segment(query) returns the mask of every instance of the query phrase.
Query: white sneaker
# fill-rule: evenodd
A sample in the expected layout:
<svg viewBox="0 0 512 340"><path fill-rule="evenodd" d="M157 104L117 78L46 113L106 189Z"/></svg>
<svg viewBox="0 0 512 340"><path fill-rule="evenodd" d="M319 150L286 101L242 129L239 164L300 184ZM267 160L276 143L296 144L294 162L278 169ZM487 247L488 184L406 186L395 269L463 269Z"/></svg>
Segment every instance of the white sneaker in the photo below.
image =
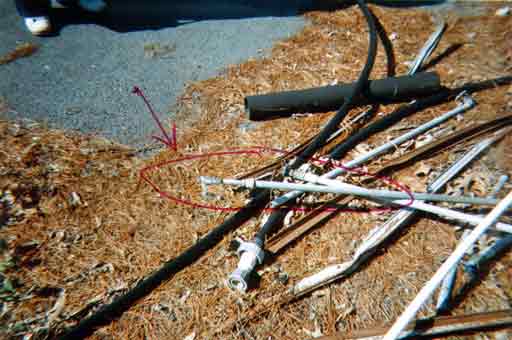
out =
<svg viewBox="0 0 512 340"><path fill-rule="evenodd" d="M34 35L42 35L50 33L51 29L51 25L49 17L43 16L39 16L41 17L26 17L24 18L25 24L29 31Z"/></svg>

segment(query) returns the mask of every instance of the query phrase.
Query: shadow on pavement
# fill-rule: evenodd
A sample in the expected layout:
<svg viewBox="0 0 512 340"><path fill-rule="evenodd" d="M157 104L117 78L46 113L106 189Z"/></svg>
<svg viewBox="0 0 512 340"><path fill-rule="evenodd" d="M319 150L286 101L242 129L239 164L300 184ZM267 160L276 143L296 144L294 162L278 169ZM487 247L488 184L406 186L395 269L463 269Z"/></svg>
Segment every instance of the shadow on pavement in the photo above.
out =
<svg viewBox="0 0 512 340"><path fill-rule="evenodd" d="M355 1L339 0L283 0L279 1L271 0L197 0L193 1L151 0L144 1L136 0L110 0L107 10L101 14L89 13L76 9L55 10L52 14L52 21L56 24L57 32L62 28L68 25L85 24L97 24L118 32L127 32L143 30L153 30L180 25L192 22L207 20L236 19L258 17L280 17L295 16L308 11L317 10L334 10L353 5ZM404 1L372 0L368 3L393 7L422 6L440 4L446 0Z"/></svg>

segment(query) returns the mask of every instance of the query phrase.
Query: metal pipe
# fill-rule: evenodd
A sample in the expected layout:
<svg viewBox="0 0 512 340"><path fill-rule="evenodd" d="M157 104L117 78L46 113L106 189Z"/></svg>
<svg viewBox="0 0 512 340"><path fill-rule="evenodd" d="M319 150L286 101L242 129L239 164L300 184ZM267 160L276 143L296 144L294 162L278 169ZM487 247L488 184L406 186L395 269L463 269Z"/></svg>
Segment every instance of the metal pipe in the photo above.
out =
<svg viewBox="0 0 512 340"><path fill-rule="evenodd" d="M213 177L201 176L200 179L205 185L217 185L222 184L253 189L259 188L264 189L273 189L287 191L299 190L305 192L342 194L360 196L373 199L398 200L422 200L469 204L480 205L491 205L496 204L497 200L493 199L463 196L454 196L443 194L417 193L415 192L406 193L399 191L372 189L368 189L354 185L333 180L323 179L314 179L326 185L302 184L273 181L268 181L249 179L237 180L239 179L224 179ZM316 175L310 174L306 174L306 180ZM410 203L403 203L399 203L405 205L410 205Z"/></svg>
<svg viewBox="0 0 512 340"><path fill-rule="evenodd" d="M457 271L457 267L454 267L450 272L445 278L442 283L440 289L436 306L436 311L438 314L446 312L450 307L452 292L455 284ZM499 178L499 179L496 185L488 196L491 198L495 198L500 191L504 186L508 179L508 176L504 175ZM493 246L489 247L480 254L485 258L489 255L484 255L487 251L491 252L490 257L494 257L495 254L501 251L505 245L506 248L507 244L499 244L494 251ZM469 234L471 230L465 230L460 239L459 243L464 241L464 240ZM474 263L476 263L480 260L477 258ZM509 238L512 243L512 235ZM470 268L474 268L476 267L467 266ZM499 241L497 241L495 245L497 245ZM465 268L467 264L466 262Z"/></svg>
<svg viewBox="0 0 512 340"><path fill-rule="evenodd" d="M498 180L498 181L490 195L490 197L496 197L498 194L504 187L509 179L509 176L507 175L502 175Z"/></svg>
<svg viewBox="0 0 512 340"><path fill-rule="evenodd" d="M444 313L449 310L450 305L452 296L452 292L455 284L457 273L457 267L454 267L446 276L442 282L440 288L436 305L436 312L438 315ZM459 243L464 241L464 240L469 234L471 230L465 230L460 239Z"/></svg>
<svg viewBox="0 0 512 340"><path fill-rule="evenodd" d="M446 202L485 205L491 205L496 204L497 200L490 198L485 198L466 196L455 196L444 194L418 193L414 192L406 193L399 191L376 189L369 189L351 184L329 179L319 179L317 175L311 174L305 175L305 180L309 182L309 178L314 178L318 184L322 184L329 187L329 189L321 189L320 192L348 194L370 198L399 199L411 199L424 201L425 200L439 202ZM409 205L409 203L401 203L404 205ZM315 191L312 187L310 191ZM316 189L318 186L314 185Z"/></svg>
<svg viewBox="0 0 512 340"><path fill-rule="evenodd" d="M441 266L434 275L420 291L413 301L409 305L402 314L396 321L384 337L383 340L396 340L402 332L413 319L422 306L429 298L450 270L457 265L464 255L473 245L492 225L496 223L499 218L509 207L512 203L512 190L478 225L462 243L457 246L455 250Z"/></svg>
<svg viewBox="0 0 512 340"><path fill-rule="evenodd" d="M445 218L458 220L469 224L476 225L482 221L483 216L464 213L454 210L430 204L420 201L414 201L411 203L407 200L397 200L392 202L401 206L407 205L406 208L419 210L437 215ZM512 233L512 225L500 222L499 221L493 229L496 231L508 233Z"/></svg>
<svg viewBox="0 0 512 340"><path fill-rule="evenodd" d="M452 177L452 173L457 173L464 168L467 163L463 161L463 159L470 160L474 159L476 155L480 154L484 150L486 149L500 138L500 132L503 130L500 130L491 137L485 139L478 143L468 152L464 155L460 162L455 163L450 169L442 174L440 180L442 180L442 177ZM427 187L427 191L430 190L430 186Z"/></svg>
<svg viewBox="0 0 512 340"><path fill-rule="evenodd" d="M496 240L494 244L486 248L479 253L471 257L468 261L464 263L464 267L465 271L469 273L473 278L476 278L478 274L478 270L486 263L490 261L497 256L507 249L512 247L512 235L507 235Z"/></svg>
<svg viewBox="0 0 512 340"><path fill-rule="evenodd" d="M462 102L454 109L430 121L425 123L410 131L360 156L353 160L346 163L343 168L339 167L332 170L323 175L322 178L332 179L346 172L345 168L350 168L359 166L380 155L413 138L446 121L454 116L462 113L470 109L475 106L475 102L472 97L465 92L463 92L456 98ZM303 194L303 191L293 191L274 199L271 203L271 207L277 207ZM298 179L304 179L299 177L302 173L299 171L291 171L290 175Z"/></svg>
<svg viewBox="0 0 512 340"><path fill-rule="evenodd" d="M351 273L356 270L359 265L375 252L378 246L388 239L388 237L408 223L414 216L417 212L417 210L402 208L388 219L384 224L373 230L369 234L355 252L351 260L339 265L330 266L316 274L310 276L300 281L293 287L292 291L295 296L301 295ZM455 177L459 171L469 164L478 154L484 150L481 146L483 141L475 145L475 146L436 178L428 187L428 192L434 193L440 191L448 181ZM493 140L497 140L496 136Z"/></svg>
<svg viewBox="0 0 512 340"><path fill-rule="evenodd" d="M411 75L417 72L425 60L430 56L437 46L442 37L442 36L445 31L447 26L445 22L442 22L438 27L435 32L431 35L423 47L418 54L416 58L410 68L408 74Z"/></svg>

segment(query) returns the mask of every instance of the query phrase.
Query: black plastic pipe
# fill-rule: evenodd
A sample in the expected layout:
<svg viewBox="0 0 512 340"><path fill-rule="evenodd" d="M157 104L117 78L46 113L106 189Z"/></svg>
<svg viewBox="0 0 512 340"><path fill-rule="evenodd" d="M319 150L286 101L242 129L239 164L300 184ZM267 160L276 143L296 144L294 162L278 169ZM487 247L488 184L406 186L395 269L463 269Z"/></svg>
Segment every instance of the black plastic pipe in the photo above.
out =
<svg viewBox="0 0 512 340"><path fill-rule="evenodd" d="M349 95L336 113L323 128L311 143L307 146L305 150L298 155L290 166L289 169L296 169L309 160L313 156L316 151L320 149L331 135L337 130L339 125L347 115L354 100L367 88L370 74L374 64L377 52L377 31L375 21L372 13L371 13L364 0L356 0L359 8L363 13L369 27L369 42L368 53L364 68L362 70Z"/></svg>
<svg viewBox="0 0 512 340"><path fill-rule="evenodd" d="M458 88L450 89L443 87L435 94L417 100L409 104L402 105L391 113L387 115L359 130L341 143L336 146L328 153L330 158L338 160L345 156L346 153L360 143L365 141L374 134L380 132L393 125L402 119L423 110L446 102L464 91L471 93L496 87L506 85L512 83L512 75L476 83L468 83Z"/></svg>
<svg viewBox="0 0 512 340"><path fill-rule="evenodd" d="M97 327L107 325L113 319L118 317L137 301L147 295L165 281L200 258L204 253L219 243L226 234L234 230L251 218L268 203L270 197L268 189L260 192L246 206L228 218L223 223L216 227L177 257L167 262L158 270L149 275L126 293L116 299L111 303L102 307L92 315L84 319L75 327L65 334L58 338L62 340L73 340L85 338L93 333Z"/></svg>
<svg viewBox="0 0 512 340"><path fill-rule="evenodd" d="M285 217L289 210L287 209L281 209L277 208L277 210L272 212L269 217L258 231L255 237L255 242L258 242L262 246L263 246L266 236L273 230L279 226L283 223Z"/></svg>
<svg viewBox="0 0 512 340"><path fill-rule="evenodd" d="M307 112L311 113L332 111L341 107L349 96L353 93L356 83L312 88L303 90L279 92L261 95L249 96L245 98L245 107L249 120L258 121L287 117L293 114ZM356 96L352 102L351 107L356 106L379 103L380 104L402 102L408 101L414 98L427 96L439 91L441 87L439 75L434 72L425 72L412 75L393 77L370 81L367 87Z"/></svg>
<svg viewBox="0 0 512 340"><path fill-rule="evenodd" d="M368 24L369 30L369 44L367 58L364 66L357 80L351 88L346 98L337 112L329 121L312 141L295 159L290 165L288 170L292 169L296 169L309 160L314 154L318 150L322 147L327 139L335 132L339 125L348 113L354 100L363 93L368 86L369 77L374 64L377 52L377 30L373 14L371 13L364 0L357 0L358 6L363 13ZM255 236L255 242L264 245L267 233L277 227L282 221L286 213L287 209L279 209L272 212L267 221Z"/></svg>

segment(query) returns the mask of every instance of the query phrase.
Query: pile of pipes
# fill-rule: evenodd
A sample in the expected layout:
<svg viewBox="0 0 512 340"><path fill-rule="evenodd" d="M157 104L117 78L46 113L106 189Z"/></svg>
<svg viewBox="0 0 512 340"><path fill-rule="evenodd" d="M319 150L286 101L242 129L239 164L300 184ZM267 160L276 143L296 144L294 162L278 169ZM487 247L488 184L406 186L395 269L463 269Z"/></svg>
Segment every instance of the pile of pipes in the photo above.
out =
<svg viewBox="0 0 512 340"><path fill-rule="evenodd" d="M468 226L456 248L390 329L356 338L380 339L379 334L386 340L438 336L463 331L508 325L512 322L511 311L452 318L437 318L409 325L420 309L440 286L436 312L445 314L451 307L451 299L458 265L462 265L475 281L478 277L478 269L512 245L512 225L498 221L512 203L512 192L499 202L496 197L509 179L505 174L501 176L487 198L470 196L439 194L450 180L454 178L475 159L512 130L509 126L512 116L506 116L453 133L416 150L411 159L404 159L379 170L379 175L397 167L398 163L407 163L447 146L481 137L469 151L452 164L430 183L426 192L408 192L374 189L349 183L344 175L411 140L473 108L476 104L470 94L479 88L468 86L455 90L441 89L438 74L418 71L434 50L447 27L443 22L422 48L407 75L368 82L364 90L354 95L357 84L344 84L304 90L275 93L246 97L245 102L248 118L255 121L288 117L297 113L325 112L344 106L374 105L394 102L413 101L380 119L368 124L334 147L326 154L306 154L315 140L292 151L284 167L282 158L279 162L236 178L199 177L203 188L213 185L224 185L248 189L264 195L270 190L284 193L267 204L273 211L262 218L261 227L252 240L237 240L238 265L227 279L229 288L243 292L251 288L256 268L264 264L266 256L276 256L289 244L337 212L321 207L279 230L291 212L291 207L306 195L329 193L338 196L328 203L346 206L354 197L376 202L385 207L401 207L386 222L371 231L356 250L351 261L329 266L296 283L288 293L294 297L301 296L354 272L365 262L395 233L406 226L418 212L426 212L442 218L461 222ZM453 109L343 164L337 161L359 143L375 133L390 127L404 117L453 98L456 104ZM487 233L498 235L492 245L462 262L463 258L480 238ZM472 214L433 203L446 202L461 204L465 207L477 206L494 207L487 215ZM349 124L360 124L372 118L371 109L354 118ZM320 142L324 146L344 129L339 129ZM282 179L276 182L276 170Z"/></svg>
<svg viewBox="0 0 512 340"><path fill-rule="evenodd" d="M486 197L443 193L447 183L511 131L512 115L506 115L450 132L380 166L373 174L382 175L429 157L452 146L473 144L464 155L444 169L438 169L439 175L429 185L425 192L400 191L368 188L374 177L365 178L357 184L351 183L349 173L417 138L442 124L463 114L477 105L470 94L475 92L509 83L511 77L469 84L454 89L443 87L439 76L432 72L420 72L442 38L446 25L442 22L420 51L406 75L395 76L389 67L388 78L370 81L368 77L374 64L378 37L388 47L390 43L363 0L357 0L358 4L368 23L370 40L367 61L358 80L354 83L246 97L245 105L250 120L282 119L298 113L326 112L337 108L336 113L317 135L279 158L273 163L235 178L216 178L203 176L199 179L204 190L213 185L235 186L251 192L251 201L198 241L186 251L140 282L132 290L81 323L63 338L71 339L90 333L92 329L106 323L177 272L192 264L230 232L255 216L261 214L261 226L251 240L236 239L235 245L240 263L226 279L228 287L243 293L253 288L256 270L265 264L268 257L277 258L288 245L337 214L337 210L328 207L346 207L354 199L372 202L372 206L393 207L396 211L387 221L373 229L362 241L350 261L329 266L295 283L286 294L292 300L357 271L398 231L407 226L415 215L422 212L445 219L457 221L456 226L464 225L465 231L456 248L391 327L358 334L334 336L328 338L414 339L512 325L512 310L453 317L435 317L425 320L414 320L421 308L439 287L436 312L443 314L450 310L457 267L461 266L474 280L478 279L479 269L512 245L512 225L503 221L502 216L512 203L512 192L500 201L496 198L509 180L506 175L498 176L494 190ZM452 109L343 164L339 161L351 150L371 136L392 127L406 117L434 106L454 102ZM298 202L304 202L307 196L317 197L326 194L332 197L290 224L290 213ZM470 256L466 256L475 243L487 235L492 235L494 241L486 248ZM374 117L379 104L403 103L394 111L381 117ZM369 109L347 120L350 109L369 104ZM468 213L462 208L472 207L481 213ZM349 135L340 142L338 136ZM346 126L356 127L347 132Z"/></svg>

